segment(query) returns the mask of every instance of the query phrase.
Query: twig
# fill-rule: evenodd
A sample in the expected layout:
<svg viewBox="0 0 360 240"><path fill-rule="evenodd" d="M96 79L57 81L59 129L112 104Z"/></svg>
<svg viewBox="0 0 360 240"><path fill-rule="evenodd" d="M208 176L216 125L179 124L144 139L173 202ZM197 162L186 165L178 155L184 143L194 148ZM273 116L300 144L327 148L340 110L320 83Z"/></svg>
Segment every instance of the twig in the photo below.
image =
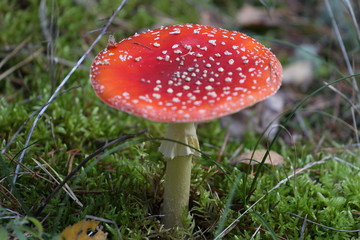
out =
<svg viewBox="0 0 360 240"><path fill-rule="evenodd" d="M357 170L358 171L360 171L360 168L342 159L338 157L334 157L334 161L335 160L339 162L343 163Z"/></svg>
<svg viewBox="0 0 360 240"><path fill-rule="evenodd" d="M350 1L348 0L343 0L343 3L344 1L348 9L352 19L354 26L356 32L359 40L360 40L360 30L359 25L354 12L353 9L353 8Z"/></svg>
<svg viewBox="0 0 360 240"><path fill-rule="evenodd" d="M21 216L21 214L17 212L7 208L2 208L0 212L1 214L0 219L15 218L17 218ZM10 213L7 217L6 215L7 213L6 212L7 211ZM13 215L10 215L11 214Z"/></svg>
<svg viewBox="0 0 360 240"><path fill-rule="evenodd" d="M300 240L303 240L304 239L306 226L307 218L308 215L306 213L302 226L300 236Z"/></svg>
<svg viewBox="0 0 360 240"><path fill-rule="evenodd" d="M334 14L330 5L329 0L325 0L325 4L331 20L335 34L337 39L347 67L350 74L350 75L354 75L354 72L352 67L348 56L346 50L343 40L342 40L340 31L336 22ZM359 90L355 77L352 77L352 81L354 89L358 94Z"/></svg>
<svg viewBox="0 0 360 240"><path fill-rule="evenodd" d="M309 163L302 168L297 171L286 178L278 182L279 183L261 197L253 204L248 208L227 227L217 236L216 236L214 240L215 240L219 239L223 237L228 233L236 226L240 219L242 217L256 205L262 200L269 194L287 182L292 178L303 172L308 169L311 168L316 165L322 164L326 163L324 162L332 157L331 156L327 156L322 159L318 161Z"/></svg>
<svg viewBox="0 0 360 240"><path fill-rule="evenodd" d="M41 110L39 109L37 110L30 114L30 115L23 123L20 127L15 133L3 149L2 148L1 154L5 154L5 153L9 147L20 133L22 130L26 125L32 118L34 116Z"/></svg>
<svg viewBox="0 0 360 240"><path fill-rule="evenodd" d="M19 135L22 130L26 125L41 109L49 104L50 103L46 103L42 108L36 110L32 113L30 115L23 123L20 127L15 133L9 141L4 148L4 149L1 150L0 154L5 154L5 153L10 146L15 140L18 135ZM72 87L63 91L53 98L55 99L72 90L75 89L79 88L81 86L74 86L76 87ZM18 162L18 164L22 164L20 163Z"/></svg>
<svg viewBox="0 0 360 240"><path fill-rule="evenodd" d="M287 213L293 216L297 217L304 220L305 221L327 229L339 232L343 232L350 233L360 232L360 229L352 230L346 230L338 229L326 226L312 221L300 216L290 212Z"/></svg>
<svg viewBox="0 0 360 240"><path fill-rule="evenodd" d="M124 141L128 139L133 138L142 134L146 132L147 130L145 129L133 134L128 134L120 137L106 144L102 147L97 150L84 159L71 173L64 178L64 179L52 192L44 201L42 201L41 205L37 210L35 213L36 216L39 215L48 203L55 195L66 183L68 181L89 161L96 156L112 145L122 141Z"/></svg>
<svg viewBox="0 0 360 240"><path fill-rule="evenodd" d="M39 18L41 26L42 31L45 38L48 43L49 43L53 42L53 38L51 32L48 28L48 20L46 16L46 2L47 1L43 0L40 2L39 9Z"/></svg>
<svg viewBox="0 0 360 240"><path fill-rule="evenodd" d="M22 61L8 69L1 74L0 75L0 81L7 77L9 75L16 70L20 68L28 63L38 56L40 55L40 54L43 50L43 48L41 47L28 57Z"/></svg>
<svg viewBox="0 0 360 240"><path fill-rule="evenodd" d="M105 25L100 33L91 45L77 62L76 64L66 76L56 89L52 95L49 99L47 103L43 106L41 110L35 119L31 127L26 140L25 143L23 151L22 151L19 159L19 163L22 163L33 132L37 124L37 123L44 113L50 104L54 101L55 97L62 87L65 85L72 75L76 70L82 63L97 43L102 37L106 32L106 31L115 17L119 12L125 5L127 1L128 0L123 0L118 7L114 12ZM16 167L13 181L13 185L15 185L17 180L19 169L20 171L20 165L17 165Z"/></svg>
<svg viewBox="0 0 360 240"><path fill-rule="evenodd" d="M251 238L251 240L255 239L256 236L260 230L262 225L260 224L253 234Z"/></svg>
<svg viewBox="0 0 360 240"><path fill-rule="evenodd" d="M228 142L229 136L230 136L230 132L228 130L224 138L223 143L218 153L217 160L217 162L221 162L221 158L223 154L225 149Z"/></svg>
<svg viewBox="0 0 360 240"><path fill-rule="evenodd" d="M4 58L0 63L0 70L4 64L10 59L18 53L16 52L18 52L29 42L30 38L29 36L28 38L27 38L16 47L11 53L4 57Z"/></svg>
<svg viewBox="0 0 360 240"><path fill-rule="evenodd" d="M60 181L64 181L63 180L57 172L47 163L42 159L40 160L44 163L42 165L40 162L33 158L33 161L47 174L58 184L60 184ZM69 184L64 184L63 189L80 207L83 207L83 205L79 199L76 196L72 190L68 185ZM51 171L55 173L56 177L53 175L51 173L46 167L50 168ZM44 165L46 166L43 166Z"/></svg>
<svg viewBox="0 0 360 240"><path fill-rule="evenodd" d="M344 100L350 104L352 108L353 108L358 112L356 113L360 114L360 111L358 106L355 106L357 105L343 93L339 90L333 86L328 83L329 82L324 81L325 85L328 85L329 90L330 89L341 96Z"/></svg>
<svg viewBox="0 0 360 240"><path fill-rule="evenodd" d="M47 56L46 58L50 61L52 61L57 64L58 63L68 67L70 67L74 65L74 63L68 60L62 58L56 57ZM79 69L88 71L88 68L85 66L81 66L80 64Z"/></svg>

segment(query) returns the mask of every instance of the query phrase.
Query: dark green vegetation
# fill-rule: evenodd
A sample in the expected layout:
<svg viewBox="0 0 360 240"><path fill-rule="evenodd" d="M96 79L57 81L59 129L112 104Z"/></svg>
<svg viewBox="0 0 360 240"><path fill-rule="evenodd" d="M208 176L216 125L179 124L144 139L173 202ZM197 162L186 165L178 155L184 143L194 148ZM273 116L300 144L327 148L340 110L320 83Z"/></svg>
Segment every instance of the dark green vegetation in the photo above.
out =
<svg viewBox="0 0 360 240"><path fill-rule="evenodd" d="M225 239L358 239L360 234L351 230L360 229L359 120L360 93L357 87L359 76L351 78L345 76L359 73L360 39L358 23L360 7L358 1L350 1L350 7L344 1L331 1L339 34L335 30L325 1L309 1L303 4L293 2L288 5L281 1L248 1L252 6L264 11L267 20L246 25L239 17L247 14L238 12L246 6L240 1L178 1L158 0L150 1L130 0L108 29L118 40L145 29L161 25L181 23L201 23L241 31L255 37L273 50L285 68L301 61L309 61L311 75L308 82L287 81L279 93L285 105L277 114L283 130L273 143L262 135L259 122L265 107L258 106L246 114L246 118L238 114L229 121L236 124L241 118L242 136L227 128L229 122L214 121L199 124L198 131L204 157L196 159L192 177L190 214L183 229L167 230L162 228L158 217L162 196L162 180L164 169L162 157L157 151L159 141L150 139L163 137L165 124L154 123L108 108L96 97L89 83L89 66L94 56L106 46L107 35L96 45L84 62L73 74L38 122L31 137L16 184L12 185L15 171L36 113L48 100L56 88L95 39L100 31L92 32L102 27L120 2L110 1L18 1L2 0L0 7L0 150L7 149L0 156L0 239L11 236L35 239L52 239L67 226L82 220L89 215L113 221L102 224L110 239L119 239L117 226L123 239L213 239L221 233ZM286 159L283 165L260 170L258 175L240 164L233 166L228 163L244 151L270 147ZM64 190L60 190L39 213L42 201L58 186L55 180L63 179L85 159L108 141L144 129L149 130L144 134L109 146L105 152L91 159L66 183L84 206L79 206ZM313 95L312 92L328 83L344 77L345 79ZM287 177L311 163L318 163L286 181ZM294 67L292 77L299 76L309 69ZM307 97L307 101L298 110L294 107ZM339 40L343 42L346 51L341 51ZM297 110L292 119L290 111ZM286 183L277 186L284 178ZM14 136L14 142L6 146ZM324 226L342 230L329 229ZM226 232L220 233L229 226Z"/></svg>

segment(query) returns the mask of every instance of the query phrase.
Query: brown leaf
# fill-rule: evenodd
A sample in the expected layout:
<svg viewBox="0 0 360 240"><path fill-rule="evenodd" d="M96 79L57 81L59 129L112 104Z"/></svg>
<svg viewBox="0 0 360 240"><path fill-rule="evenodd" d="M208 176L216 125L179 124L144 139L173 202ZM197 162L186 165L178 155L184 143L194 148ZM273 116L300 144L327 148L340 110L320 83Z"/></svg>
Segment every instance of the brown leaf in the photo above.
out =
<svg viewBox="0 0 360 240"><path fill-rule="evenodd" d="M306 91L314 79L314 75L313 64L310 60L300 60L286 66L284 69L283 74L283 83L286 84L293 85L291 86L299 87L301 90Z"/></svg>
<svg viewBox="0 0 360 240"><path fill-rule="evenodd" d="M266 149L259 149L261 150L249 151L244 153L240 155L237 159L233 160L230 164L235 165L239 163L255 165L260 163L265 155L267 151ZM273 151L269 151L269 153L265 160L264 164L277 165L282 165L284 162L284 158L279 154ZM249 160L253 159L252 160L252 161Z"/></svg>
<svg viewBox="0 0 360 240"><path fill-rule="evenodd" d="M279 17L277 12L270 12L266 9L264 8L260 8L249 5L246 5L240 9L237 14L236 18L236 22L241 25L245 27L254 26L275 26L279 25L280 21Z"/></svg>
<svg viewBox="0 0 360 240"><path fill-rule="evenodd" d="M85 221L81 221L73 225L71 225L67 227L62 231L61 236L56 240L106 240L107 238L107 233L105 233L98 227L99 223L99 221L89 220ZM93 235L89 237L88 232L97 232Z"/></svg>

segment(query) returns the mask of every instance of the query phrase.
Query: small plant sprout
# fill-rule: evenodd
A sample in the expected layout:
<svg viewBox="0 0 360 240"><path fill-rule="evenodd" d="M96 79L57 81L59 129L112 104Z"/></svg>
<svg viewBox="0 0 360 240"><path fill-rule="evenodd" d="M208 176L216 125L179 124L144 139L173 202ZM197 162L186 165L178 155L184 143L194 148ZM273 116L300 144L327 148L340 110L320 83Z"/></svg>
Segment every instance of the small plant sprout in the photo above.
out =
<svg viewBox="0 0 360 240"><path fill-rule="evenodd" d="M163 154L167 162L165 175L163 212L164 216L163 222L166 227L181 226L183 217L188 208L192 162L192 156L198 155L199 146L194 123L218 118L238 111L264 99L277 91L281 84L282 70L281 65L273 53L254 39L242 33L205 26L190 24L161 27L161 28L140 33L119 42L110 44L98 54L91 66L91 82L96 93L104 102L113 107L134 115L158 122L165 122L170 123L165 137L174 141L162 141L159 151Z"/></svg>

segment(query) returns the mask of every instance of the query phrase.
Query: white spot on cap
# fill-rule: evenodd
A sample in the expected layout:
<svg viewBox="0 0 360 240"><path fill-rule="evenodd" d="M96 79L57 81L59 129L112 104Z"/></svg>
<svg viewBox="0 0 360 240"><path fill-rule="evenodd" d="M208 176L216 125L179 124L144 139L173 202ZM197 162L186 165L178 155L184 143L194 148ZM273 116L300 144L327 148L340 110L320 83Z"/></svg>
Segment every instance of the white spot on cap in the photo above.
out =
<svg viewBox="0 0 360 240"><path fill-rule="evenodd" d="M216 46L216 40L209 40L208 42L213 45Z"/></svg>
<svg viewBox="0 0 360 240"><path fill-rule="evenodd" d="M173 93L174 92L172 88L168 88L167 91L169 93Z"/></svg>
<svg viewBox="0 0 360 240"><path fill-rule="evenodd" d="M247 71L252 72L256 70L257 69L253 68L251 68Z"/></svg>
<svg viewBox="0 0 360 240"><path fill-rule="evenodd" d="M208 95L215 98L216 96L217 98L217 96L216 92L209 92Z"/></svg>
<svg viewBox="0 0 360 240"><path fill-rule="evenodd" d="M174 31L168 33L171 34L180 34L180 32L181 32L179 28L174 28Z"/></svg>
<svg viewBox="0 0 360 240"><path fill-rule="evenodd" d="M176 102L180 102L180 99L176 97L175 97L171 99L173 100L171 101Z"/></svg>
<svg viewBox="0 0 360 240"><path fill-rule="evenodd" d="M152 44L154 45L152 46L159 47L160 47L160 44L157 42L156 42Z"/></svg>
<svg viewBox="0 0 360 240"><path fill-rule="evenodd" d="M119 58L121 61L126 61L128 59L128 55L125 55L121 54L120 53Z"/></svg>
<svg viewBox="0 0 360 240"><path fill-rule="evenodd" d="M156 99L160 99L161 97L161 95L156 93L153 93L152 96Z"/></svg>
<svg viewBox="0 0 360 240"><path fill-rule="evenodd" d="M235 62L233 61L235 60L231 59L227 62L231 65Z"/></svg>
<svg viewBox="0 0 360 240"><path fill-rule="evenodd" d="M224 72L224 68L220 67L218 69L219 72Z"/></svg>

